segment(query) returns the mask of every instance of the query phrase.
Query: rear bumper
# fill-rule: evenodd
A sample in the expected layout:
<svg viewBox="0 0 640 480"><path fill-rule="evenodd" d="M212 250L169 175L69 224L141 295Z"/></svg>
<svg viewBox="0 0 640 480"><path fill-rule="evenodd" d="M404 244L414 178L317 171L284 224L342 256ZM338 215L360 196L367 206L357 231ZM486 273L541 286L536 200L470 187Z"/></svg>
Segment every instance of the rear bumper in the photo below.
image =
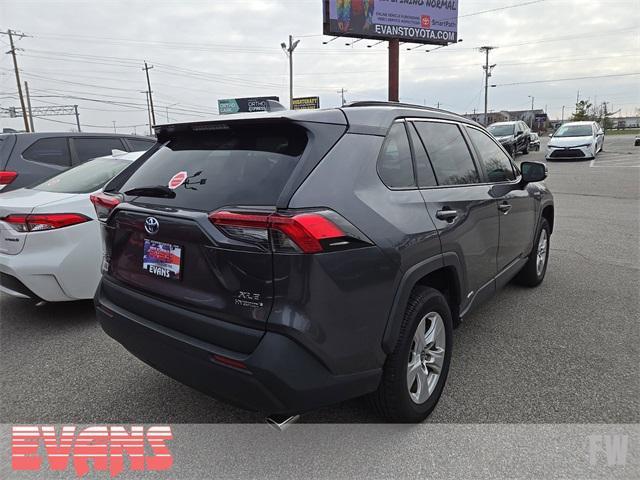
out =
<svg viewBox="0 0 640 480"><path fill-rule="evenodd" d="M36 300L45 300L51 302L76 300L66 295L59 283L54 274L34 273L31 272L33 265L23 262L18 255L13 256L9 255L0 254L0 290L7 294L20 298L30 298Z"/></svg>
<svg viewBox="0 0 640 480"><path fill-rule="evenodd" d="M308 351L299 344L286 336L272 332L266 332L254 350L250 354L234 352L171 329L123 309L110 301L99 286L95 299L98 319L104 331L139 359L172 378L214 397L248 410L258 411L267 414L297 414L368 393L377 388L381 374L380 369L346 375L334 375ZM242 369L221 364L213 359L213 355L221 355L243 363L248 368ZM247 328L247 335L255 336L255 330ZM238 334L238 327L234 326L234 334Z"/></svg>

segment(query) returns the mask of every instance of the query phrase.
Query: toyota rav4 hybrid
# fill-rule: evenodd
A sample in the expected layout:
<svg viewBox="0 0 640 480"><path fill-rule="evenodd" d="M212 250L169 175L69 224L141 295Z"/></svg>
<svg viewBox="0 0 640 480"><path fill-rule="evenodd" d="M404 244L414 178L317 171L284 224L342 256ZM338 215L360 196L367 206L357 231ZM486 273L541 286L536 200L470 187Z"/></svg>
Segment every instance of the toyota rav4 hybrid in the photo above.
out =
<svg viewBox="0 0 640 480"><path fill-rule="evenodd" d="M533 288L545 277L554 217L553 199L543 182L547 170L541 163L523 162L519 169L498 142L479 125L455 114L407 105L367 102L336 109L228 116L212 122L157 126L158 144L108 184L104 192L93 197L106 242L103 277L94 300L103 329L138 358L175 379L232 404L271 415L287 416L368 394L383 417L392 422L420 422L433 410L442 392L452 356L452 331L471 310L512 279Z"/></svg>

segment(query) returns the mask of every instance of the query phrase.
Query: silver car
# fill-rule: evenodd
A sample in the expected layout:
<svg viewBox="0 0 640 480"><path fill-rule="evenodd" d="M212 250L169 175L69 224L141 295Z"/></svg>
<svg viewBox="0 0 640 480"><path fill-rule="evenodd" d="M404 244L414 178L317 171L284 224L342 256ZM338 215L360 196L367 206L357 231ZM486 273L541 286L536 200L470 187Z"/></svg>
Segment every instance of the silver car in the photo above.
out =
<svg viewBox="0 0 640 480"><path fill-rule="evenodd" d="M578 122L572 122L563 124L553 135L547 146L546 160L561 159L593 159L602 150L604 142L604 133L597 122L589 121L582 121Z"/></svg>

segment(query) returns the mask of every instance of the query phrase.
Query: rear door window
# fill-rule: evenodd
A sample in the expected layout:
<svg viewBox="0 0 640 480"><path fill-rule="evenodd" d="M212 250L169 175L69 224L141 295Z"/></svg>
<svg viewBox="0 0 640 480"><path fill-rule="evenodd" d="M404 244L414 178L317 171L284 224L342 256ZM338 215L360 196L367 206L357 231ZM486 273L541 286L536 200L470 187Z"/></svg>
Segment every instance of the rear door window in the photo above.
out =
<svg viewBox="0 0 640 480"><path fill-rule="evenodd" d="M307 131L297 125L277 123L258 125L231 125L219 130L179 133L155 153L130 176L118 191L125 192L145 187L168 186L172 178L184 172L187 178L174 189L175 198L138 197L141 203L156 205L169 205L173 207L197 210L211 211L224 206L274 206L304 151L307 144Z"/></svg>
<svg viewBox="0 0 640 480"><path fill-rule="evenodd" d="M61 137L56 137L52 138L43 138L36 141L22 153L23 158L36 162L53 165L67 167L71 165L71 160L67 138Z"/></svg>
<svg viewBox="0 0 640 480"><path fill-rule="evenodd" d="M100 189L127 166L132 162L122 159L101 158L87 162L83 164L67 170L32 188L35 190L51 192L77 194L94 192Z"/></svg>
<svg viewBox="0 0 640 480"><path fill-rule="evenodd" d="M96 138L87 137L83 138L79 137L73 138L73 143L78 163L82 163L90 159L104 156L111 155L113 150L127 151L120 138L113 137L94 137Z"/></svg>
<svg viewBox="0 0 640 480"><path fill-rule="evenodd" d="M411 141L413 146L417 177L419 187L427 187L436 186L437 183L434 172L423 144L413 124L409 124L409 129Z"/></svg>
<svg viewBox="0 0 640 480"><path fill-rule="evenodd" d="M439 185L461 185L479 183L480 179L469 149L459 128L456 124L435 122L415 122L416 127L426 149L435 173Z"/></svg>
<svg viewBox="0 0 640 480"><path fill-rule="evenodd" d="M390 188L408 188L415 187L415 181L410 147L404 122L399 122L392 126L384 143L378 163L378 172L383 182Z"/></svg>

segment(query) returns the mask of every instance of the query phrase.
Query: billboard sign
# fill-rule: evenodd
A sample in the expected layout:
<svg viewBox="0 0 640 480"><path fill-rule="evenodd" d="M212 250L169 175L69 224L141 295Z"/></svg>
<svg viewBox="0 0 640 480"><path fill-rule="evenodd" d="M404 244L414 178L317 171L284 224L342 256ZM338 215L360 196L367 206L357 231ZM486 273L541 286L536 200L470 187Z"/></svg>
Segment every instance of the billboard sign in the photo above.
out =
<svg viewBox="0 0 640 480"><path fill-rule="evenodd" d="M270 101L278 102L280 97L274 96L270 96L268 97L255 97L247 98L225 99L218 100L218 106L219 114L226 114L256 112L271 111Z"/></svg>
<svg viewBox="0 0 640 480"><path fill-rule="evenodd" d="M323 0L324 14L324 35L376 39L381 40L398 39L409 42L443 45L457 42L458 0Z"/></svg>
<svg viewBox="0 0 640 480"><path fill-rule="evenodd" d="M317 95L312 97L305 97L295 98L292 100L292 104L293 110L320 109L320 99Z"/></svg>

